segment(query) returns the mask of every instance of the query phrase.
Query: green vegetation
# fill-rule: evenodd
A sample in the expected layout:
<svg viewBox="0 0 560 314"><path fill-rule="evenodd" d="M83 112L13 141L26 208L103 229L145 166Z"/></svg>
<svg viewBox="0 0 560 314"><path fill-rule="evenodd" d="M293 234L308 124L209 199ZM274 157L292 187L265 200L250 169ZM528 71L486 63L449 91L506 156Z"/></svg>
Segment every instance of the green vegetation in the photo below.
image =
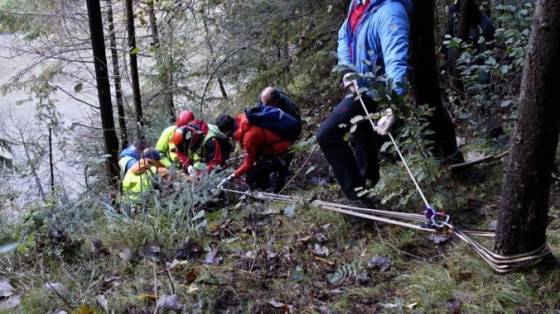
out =
<svg viewBox="0 0 560 314"><path fill-rule="evenodd" d="M94 130L73 148L88 180L87 189L71 200L65 197L60 186L45 198L26 201L20 221L6 218L15 195L0 193L0 244L0 313L153 313L162 312L217 313L560 313L560 268L552 262L508 275L497 275L469 246L453 237L431 238L426 234L392 226L372 223L353 225L341 215L298 201L293 214L280 202L264 202L228 194L217 195L214 188L222 177L211 176L194 183L180 182L162 183L160 189L151 191L142 207L119 203L106 185L100 131ZM304 136L297 146L291 175L296 176L283 193L297 197L337 201L342 197L337 184L332 182L327 163L313 141L313 131L342 95L334 68L337 31L349 1L320 0L274 1L194 1L192 7L176 9L171 1L153 1L160 16L160 46L151 45L152 38L139 38L139 58L149 59L141 77L147 126L140 130L130 118L126 121L133 137L142 134L153 144L169 119L163 89L175 98L177 108L189 107L205 118L222 111L237 112L254 103L256 94L265 86L273 83L286 89L300 104L305 122ZM439 47L462 48L457 67L464 81L466 95L450 89L448 70L442 70L442 88L447 106L455 120L464 156L496 155L507 150L517 111L520 77L534 7L531 1L505 1L505 5L493 6L493 18L499 26L492 48L480 51L456 38L438 38ZM450 171L427 152L426 119L431 113L427 106L411 107L409 99L379 98L399 110L398 140L428 198L439 208L450 214L456 226L486 229L494 227L499 211L499 201L504 175L502 158L485 163L458 174ZM419 214L424 207L390 144L382 148L381 181L366 192L380 197L383 206ZM40 98L36 109L45 125L53 125L62 136L70 131L58 126L57 103L51 94L57 81L67 78L69 62L46 68L41 75L15 80L1 90L24 89ZM15 15L8 11L29 11L35 3L45 4L51 1L0 1L0 31L22 32L30 43L50 34L55 44L74 44L77 39L60 36L60 29L43 28L44 18ZM560 254L560 177L557 167L553 179L548 240L555 255ZM193 29L203 22L198 17L207 19L212 48ZM144 2L136 24L149 30ZM223 80L229 95L218 97L217 80ZM0 172L14 166L0 153ZM14 145L0 136L0 149L13 151ZM3 306L20 295L19 306L4 310ZM42 156L39 149L26 165L36 165ZM131 95L125 95L130 101L126 108L127 117L133 115ZM76 82L75 95L82 96L82 78ZM54 1L43 10L49 12L65 1ZM438 10L439 30L445 21L444 12ZM483 72L490 76L487 82L480 82ZM449 1L436 1L442 8ZM492 241L483 242L492 249Z"/></svg>

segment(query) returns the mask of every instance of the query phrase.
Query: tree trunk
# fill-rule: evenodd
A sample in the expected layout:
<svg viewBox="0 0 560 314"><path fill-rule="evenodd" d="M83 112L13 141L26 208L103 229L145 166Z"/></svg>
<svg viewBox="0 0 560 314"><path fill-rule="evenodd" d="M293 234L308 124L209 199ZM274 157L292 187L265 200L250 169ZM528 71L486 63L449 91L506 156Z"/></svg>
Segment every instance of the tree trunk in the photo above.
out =
<svg viewBox="0 0 560 314"><path fill-rule="evenodd" d="M107 6L107 14L109 26L110 45L111 51L111 55L113 70L113 77L115 88L115 96L117 105L118 113L118 119L121 136L122 146L123 149L128 146L128 134L126 125L124 105L123 104L123 100L121 80L119 61L117 45L115 32L114 25L113 15L112 0L106 0Z"/></svg>
<svg viewBox="0 0 560 314"><path fill-rule="evenodd" d="M207 18L203 12L203 18L202 18L205 31L205 41L207 45L211 57L212 63L212 67L215 67L216 63L216 59L209 28L208 25ZM222 79L221 76L217 76L217 82L221 93L223 98L227 100L228 96Z"/></svg>
<svg viewBox="0 0 560 314"><path fill-rule="evenodd" d="M462 0L461 2L458 27L456 36L464 42L468 42L471 26L475 22L474 18L478 8L474 1L475 0ZM450 50L450 66L451 86L458 92L463 95L466 93L462 79L456 64L459 57L462 52L460 48Z"/></svg>
<svg viewBox="0 0 560 314"><path fill-rule="evenodd" d="M115 130L111 100L111 97L104 38L102 18L100 6L100 0L87 0L87 5L90 31L95 69L102 124L106 153L109 157L106 162L107 169L114 189L117 190L119 186L118 178L119 178L118 158L119 142Z"/></svg>
<svg viewBox="0 0 560 314"><path fill-rule="evenodd" d="M168 41L169 51L166 51L165 44L162 46L159 33L159 27L157 21L153 0L149 1L149 11L152 34L153 41L159 53L169 54L169 65L161 65L160 63L158 67L160 70L159 76L162 81L162 87L163 91L160 93L164 96L161 98L163 103L167 108L171 119L176 119L176 111L174 103L174 79L173 74L174 64L173 53L174 37L175 35L172 29L168 29ZM180 5L174 8L176 10L181 10ZM171 26L171 21L169 21L168 26Z"/></svg>
<svg viewBox="0 0 560 314"><path fill-rule="evenodd" d="M542 0L537 2L523 73L520 97L518 119L511 143L511 157L508 164L502 192L501 203L502 210L499 217L495 248L500 254L509 255L528 252L540 247L545 241L548 213L551 176L554 165L560 127L560 92L556 78L560 70L560 1L552 0Z"/></svg>
<svg viewBox="0 0 560 314"><path fill-rule="evenodd" d="M171 119L176 119L176 111L174 103L174 58L173 54L174 38L175 34L172 32L170 32L169 41L169 61L170 63L164 75L164 104L166 104L168 108Z"/></svg>
<svg viewBox="0 0 560 314"><path fill-rule="evenodd" d="M459 162L463 161L458 151L456 140L455 127L447 110L443 105L441 93L439 85L439 78L435 53L434 32L434 0L419 0L414 3L416 5L411 18L411 41L410 46L412 74L411 75L411 81L413 97L416 105L429 104L430 108L434 108L434 112L430 120L430 127L435 133L428 138L435 143L431 149L434 156L440 158L454 156L453 161Z"/></svg>
<svg viewBox="0 0 560 314"><path fill-rule="evenodd" d="M157 23L157 19L155 14L154 1L155 0L149 0L148 2L147 0L148 12L152 36L153 46L158 47L160 43L159 28Z"/></svg>
<svg viewBox="0 0 560 314"><path fill-rule="evenodd" d="M49 162L50 180L51 192L51 196L54 196L55 192L54 168L53 152L52 142L52 129L50 126L48 129L48 133L49 153Z"/></svg>
<svg viewBox="0 0 560 314"><path fill-rule="evenodd" d="M143 127L143 118L141 98L137 60L137 53L136 38L134 22L134 13L133 9L132 0L125 0L125 8L127 19L127 27L129 47L130 65L130 70L132 87L134 102L136 113L136 121Z"/></svg>

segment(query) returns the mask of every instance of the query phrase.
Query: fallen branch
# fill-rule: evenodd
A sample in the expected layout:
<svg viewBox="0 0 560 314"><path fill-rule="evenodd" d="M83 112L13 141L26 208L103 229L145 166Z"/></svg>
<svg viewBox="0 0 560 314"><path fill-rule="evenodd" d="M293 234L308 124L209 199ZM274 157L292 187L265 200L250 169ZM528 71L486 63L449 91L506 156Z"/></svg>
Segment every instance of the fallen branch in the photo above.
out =
<svg viewBox="0 0 560 314"><path fill-rule="evenodd" d="M496 155L485 156L474 160L468 161L461 163L452 165L447 168L450 170L454 170L466 167L473 165L492 161L501 159L509 154L509 151L505 151L501 153Z"/></svg>

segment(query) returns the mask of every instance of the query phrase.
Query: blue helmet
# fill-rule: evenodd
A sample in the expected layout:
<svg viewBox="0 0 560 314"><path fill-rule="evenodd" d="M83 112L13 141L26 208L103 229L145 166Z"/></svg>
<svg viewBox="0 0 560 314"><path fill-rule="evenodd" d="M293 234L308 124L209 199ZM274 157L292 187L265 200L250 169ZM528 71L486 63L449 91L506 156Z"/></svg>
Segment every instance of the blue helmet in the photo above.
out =
<svg viewBox="0 0 560 314"><path fill-rule="evenodd" d="M143 151L142 157L146 159L157 160L159 161L160 159L160 152L157 150L152 148L148 148Z"/></svg>

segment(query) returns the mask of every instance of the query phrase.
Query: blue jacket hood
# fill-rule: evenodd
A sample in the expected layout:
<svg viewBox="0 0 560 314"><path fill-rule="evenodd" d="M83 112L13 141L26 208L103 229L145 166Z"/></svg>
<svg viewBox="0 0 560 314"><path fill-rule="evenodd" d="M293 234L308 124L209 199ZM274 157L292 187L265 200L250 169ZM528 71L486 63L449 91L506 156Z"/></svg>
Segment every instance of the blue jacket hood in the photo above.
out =
<svg viewBox="0 0 560 314"><path fill-rule="evenodd" d="M135 158L133 159L139 160L140 158L140 154L136 147L132 145L130 145L120 153L119 158L128 157Z"/></svg>

